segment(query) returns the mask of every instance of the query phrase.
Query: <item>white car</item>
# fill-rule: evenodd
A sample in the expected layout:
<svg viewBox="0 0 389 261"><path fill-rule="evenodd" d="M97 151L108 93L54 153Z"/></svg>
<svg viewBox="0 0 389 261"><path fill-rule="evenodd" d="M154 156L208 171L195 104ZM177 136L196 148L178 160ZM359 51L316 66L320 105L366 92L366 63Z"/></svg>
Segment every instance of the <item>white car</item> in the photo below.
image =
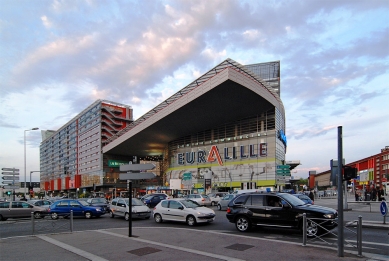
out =
<svg viewBox="0 0 389 261"><path fill-rule="evenodd" d="M116 198L111 201L110 206L110 212L109 214L112 219L116 216L124 217L128 222L129 218L129 198ZM141 201L139 200L140 199L132 198L132 211L131 216L133 219L138 218L145 219L149 219L151 216L151 212L149 208Z"/></svg>
<svg viewBox="0 0 389 261"><path fill-rule="evenodd" d="M218 202L217 205L218 210L223 210L227 209L229 202L237 196L237 194L228 194Z"/></svg>
<svg viewBox="0 0 389 261"><path fill-rule="evenodd" d="M216 206L219 201L220 203L220 201L224 196L228 194L228 192L214 192L216 193L211 193L206 195L210 198L211 202L211 206Z"/></svg>
<svg viewBox="0 0 389 261"><path fill-rule="evenodd" d="M211 200L207 195L201 194L189 194L187 197L187 199L197 202L199 205L204 206L210 206L212 205L212 201Z"/></svg>
<svg viewBox="0 0 389 261"><path fill-rule="evenodd" d="M153 213L155 222L160 223L163 221L173 221L186 222L190 227L198 223L209 223L215 221L215 213L212 209L205 207L200 206L200 205L193 201L188 199L170 199L161 201L154 209Z"/></svg>

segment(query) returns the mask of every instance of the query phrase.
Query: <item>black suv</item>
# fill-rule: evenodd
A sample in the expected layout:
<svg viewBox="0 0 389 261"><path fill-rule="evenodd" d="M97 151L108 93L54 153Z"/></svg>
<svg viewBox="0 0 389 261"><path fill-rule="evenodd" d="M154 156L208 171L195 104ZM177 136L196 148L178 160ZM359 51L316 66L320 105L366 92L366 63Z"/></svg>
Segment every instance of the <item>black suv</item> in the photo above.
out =
<svg viewBox="0 0 389 261"><path fill-rule="evenodd" d="M303 213L306 213L307 221L307 236L315 236L322 232L320 226L329 229L336 228L338 214L335 209L314 205L306 204L295 196L287 193L272 193L253 193L241 194L229 202L226 217L231 223L235 223L237 229L242 232L248 231L253 226L266 226L288 228L302 229Z"/></svg>

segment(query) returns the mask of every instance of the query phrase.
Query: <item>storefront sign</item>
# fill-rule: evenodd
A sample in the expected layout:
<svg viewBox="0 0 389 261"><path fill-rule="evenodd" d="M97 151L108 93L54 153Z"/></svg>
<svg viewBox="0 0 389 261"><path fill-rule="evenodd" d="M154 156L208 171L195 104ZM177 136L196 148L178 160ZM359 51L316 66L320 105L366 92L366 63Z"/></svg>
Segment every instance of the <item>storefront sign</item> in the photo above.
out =
<svg viewBox="0 0 389 261"><path fill-rule="evenodd" d="M122 165L126 165L130 163L128 161L112 160L108 160L108 166L111 167L120 167Z"/></svg>
<svg viewBox="0 0 389 261"><path fill-rule="evenodd" d="M226 161L230 160L250 158L263 157L267 156L267 143L261 143L259 144L251 144L248 148L248 152L245 151L245 146L243 145L236 147L229 148L224 146L224 158L222 159L218 149L217 145L213 145L208 153L203 150L199 150L196 152L177 153L177 163L180 165L188 164L192 164L196 162L199 163L204 163L209 162L211 163L217 161L220 166L223 166L223 160ZM240 148L238 153L237 148Z"/></svg>

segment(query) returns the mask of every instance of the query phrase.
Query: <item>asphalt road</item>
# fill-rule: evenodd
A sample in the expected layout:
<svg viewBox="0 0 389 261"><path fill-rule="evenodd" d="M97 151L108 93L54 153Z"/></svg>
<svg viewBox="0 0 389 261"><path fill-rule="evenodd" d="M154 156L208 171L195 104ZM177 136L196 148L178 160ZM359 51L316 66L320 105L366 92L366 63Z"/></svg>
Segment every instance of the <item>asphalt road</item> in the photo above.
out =
<svg viewBox="0 0 389 261"><path fill-rule="evenodd" d="M235 228L234 223L229 223L225 216L225 211L218 211L215 207L211 207L215 210L216 218L214 222L210 224L203 224L192 227L188 227L185 223L165 222L161 224L156 223L152 218L148 220L132 220L132 227L171 227L173 228L180 227L193 229L194 234L198 230L209 230L221 232L228 234L243 234ZM363 252L365 252L382 255L389 255L389 238L387 230L381 229L363 228L362 232L363 244ZM99 218L86 219L84 218L74 218L73 225L73 231L79 231L114 228L128 228L130 223L121 218L110 218L107 214ZM261 228L256 228L244 235L248 236L266 238L270 240L275 240L299 242L303 240L300 231L296 230ZM32 223L30 219L22 219L14 220L10 219L7 221L0 222L0 238L4 238L31 235L33 230ZM55 220L48 218L35 223L34 230L36 234L46 234L66 232L70 232L70 220L63 219ZM324 236L320 239L308 239L308 243L318 244L337 249L337 228L332 233ZM346 241L344 247L347 249L357 251L356 242L356 227L347 227L344 231L344 237ZM382 219L378 213L351 211L353 212L345 212L345 221L351 221L356 219L360 215L372 218ZM329 206L331 202L327 201L321 205L325 205Z"/></svg>

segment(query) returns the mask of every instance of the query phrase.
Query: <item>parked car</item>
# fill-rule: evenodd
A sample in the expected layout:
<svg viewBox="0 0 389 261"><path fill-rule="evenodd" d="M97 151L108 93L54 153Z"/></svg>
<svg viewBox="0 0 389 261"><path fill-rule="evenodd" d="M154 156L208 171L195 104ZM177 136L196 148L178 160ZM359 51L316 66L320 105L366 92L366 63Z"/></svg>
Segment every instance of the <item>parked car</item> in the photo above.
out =
<svg viewBox="0 0 389 261"><path fill-rule="evenodd" d="M29 200L26 202L36 206L43 207L43 208L48 209L53 202L48 200L43 200L44 199L40 200Z"/></svg>
<svg viewBox="0 0 389 261"><path fill-rule="evenodd" d="M116 216L124 217L124 219L128 221L129 219L129 198L116 198L111 201L111 202L109 206L110 210L109 214L112 219ZM131 202L132 206L131 216L133 219L136 218L149 219L151 215L151 211L150 210L141 200L134 198L133 197Z"/></svg>
<svg viewBox="0 0 389 261"><path fill-rule="evenodd" d="M323 231L322 227L329 230L335 228L337 225L338 212L334 209L315 205L306 204L298 198L288 193L252 193L241 195L232 200L228 205L226 217L230 222L235 223L236 228L242 232L246 232L253 226L264 226L300 229L302 232L303 222L303 213L306 213L307 221L307 236L311 237L318 235Z"/></svg>
<svg viewBox="0 0 389 261"><path fill-rule="evenodd" d="M210 198L206 195L200 194L189 194L187 197L187 199L197 202L199 205L204 206L211 206L212 203Z"/></svg>
<svg viewBox="0 0 389 261"><path fill-rule="evenodd" d="M31 213L33 212L34 218L41 218L44 214L48 213L46 209L38 206L35 206L29 203L22 201L3 201L5 202L0 202L0 221L5 221L9 218L20 218L31 217Z"/></svg>
<svg viewBox="0 0 389 261"><path fill-rule="evenodd" d="M155 207L161 200L168 199L169 197L168 195L164 194L152 194L147 197L145 197L143 201L145 205L151 208Z"/></svg>
<svg viewBox="0 0 389 261"><path fill-rule="evenodd" d="M110 212L109 205L106 199L104 198L89 198L85 201L90 205L93 206L97 206L102 208L106 214Z"/></svg>
<svg viewBox="0 0 389 261"><path fill-rule="evenodd" d="M315 201L313 201L309 198L310 197L304 194L291 194L294 196L298 198L304 202L306 204L312 204L313 206L314 202Z"/></svg>
<svg viewBox="0 0 389 261"><path fill-rule="evenodd" d="M171 221L186 222L190 227L198 223L209 223L214 221L215 217L215 213L212 209L205 207L201 206L194 201L187 199L170 199L161 201L154 209L153 214L155 222L160 223L164 221Z"/></svg>
<svg viewBox="0 0 389 261"><path fill-rule="evenodd" d="M143 203L145 199L145 198L149 197L153 195L160 195L164 197L164 199L168 199L172 198L168 195L164 193L150 193L152 194L147 194L141 197L140 199Z"/></svg>
<svg viewBox="0 0 389 261"><path fill-rule="evenodd" d="M207 195L210 198L211 202L211 206L216 206L219 201L220 203L220 201L224 196L228 194L227 192L214 192L216 193L211 193Z"/></svg>
<svg viewBox="0 0 389 261"><path fill-rule="evenodd" d="M69 217L71 209L73 212L73 216L83 216L88 219L94 217L99 217L105 214L104 208L100 207L90 206L87 202L74 199L62 199L64 200L59 200L55 202L49 207L48 212L52 219L58 219L59 216Z"/></svg>
<svg viewBox="0 0 389 261"><path fill-rule="evenodd" d="M237 196L236 194L228 194L220 200L217 204L217 209L220 210L226 210L228 206L228 204L231 200Z"/></svg>

